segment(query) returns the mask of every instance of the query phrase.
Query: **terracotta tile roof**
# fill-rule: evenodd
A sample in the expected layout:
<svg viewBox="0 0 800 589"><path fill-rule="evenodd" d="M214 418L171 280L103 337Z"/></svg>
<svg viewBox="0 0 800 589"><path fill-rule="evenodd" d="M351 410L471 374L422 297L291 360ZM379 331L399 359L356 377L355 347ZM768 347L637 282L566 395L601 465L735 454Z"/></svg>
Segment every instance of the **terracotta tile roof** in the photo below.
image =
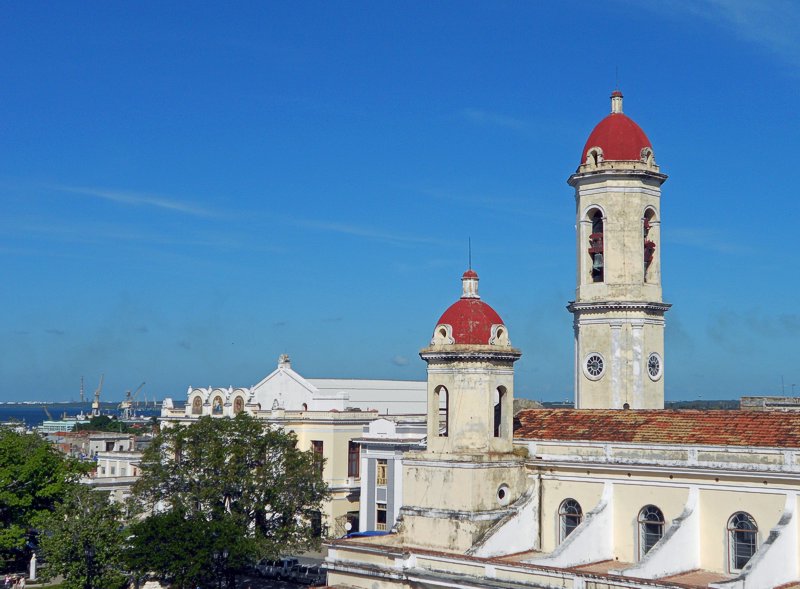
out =
<svg viewBox="0 0 800 589"><path fill-rule="evenodd" d="M686 444L800 448L800 412L785 412L722 410L676 410L531 409L522 411L515 416L514 438L537 440L619 442L654 444Z"/></svg>
<svg viewBox="0 0 800 589"><path fill-rule="evenodd" d="M733 578L733 575L727 575L704 570L698 569L664 577L660 580L678 583L689 586L705 588L711 584L727 581Z"/></svg>

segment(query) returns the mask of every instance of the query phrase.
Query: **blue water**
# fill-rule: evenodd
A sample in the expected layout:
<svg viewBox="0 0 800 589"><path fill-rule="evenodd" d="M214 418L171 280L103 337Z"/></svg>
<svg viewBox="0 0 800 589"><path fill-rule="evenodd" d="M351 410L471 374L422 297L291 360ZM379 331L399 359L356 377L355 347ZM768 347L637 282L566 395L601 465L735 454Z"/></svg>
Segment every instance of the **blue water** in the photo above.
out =
<svg viewBox="0 0 800 589"><path fill-rule="evenodd" d="M29 427L34 427L49 419L43 408L46 407L55 421L61 419L64 413L69 417L73 417L82 411L88 414L91 410L91 405L87 403L55 403L51 404L0 404L0 421L14 420L22 421ZM101 412L106 415L119 417L118 403L101 403ZM160 408L154 408L150 405L146 410L141 406L135 409L136 416L143 415L147 417L160 415Z"/></svg>

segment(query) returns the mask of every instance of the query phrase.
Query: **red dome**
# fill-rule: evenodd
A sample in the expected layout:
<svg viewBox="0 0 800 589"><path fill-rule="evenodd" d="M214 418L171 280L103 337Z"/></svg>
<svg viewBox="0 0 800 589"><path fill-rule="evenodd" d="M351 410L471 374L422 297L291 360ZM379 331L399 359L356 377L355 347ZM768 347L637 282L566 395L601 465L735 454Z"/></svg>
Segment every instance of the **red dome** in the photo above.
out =
<svg viewBox="0 0 800 589"><path fill-rule="evenodd" d="M478 276L477 274L474 270L470 269L469 269L462 274L462 279L467 278L476 278L477 280Z"/></svg>
<svg viewBox="0 0 800 589"><path fill-rule="evenodd" d="M581 158L581 163L585 162L588 150L593 147L600 147L603 151L603 159L617 161L636 161L641 159L641 150L646 147L652 148L649 140L644 132L634 121L624 114L620 113L612 113L603 119L594 129L590 135L584 147Z"/></svg>
<svg viewBox="0 0 800 589"><path fill-rule="evenodd" d="M461 298L448 308L438 320L437 325L446 324L450 325L452 329L452 336L456 344L471 344L488 345L491 337L492 325L504 324L502 320L492 307L477 298Z"/></svg>

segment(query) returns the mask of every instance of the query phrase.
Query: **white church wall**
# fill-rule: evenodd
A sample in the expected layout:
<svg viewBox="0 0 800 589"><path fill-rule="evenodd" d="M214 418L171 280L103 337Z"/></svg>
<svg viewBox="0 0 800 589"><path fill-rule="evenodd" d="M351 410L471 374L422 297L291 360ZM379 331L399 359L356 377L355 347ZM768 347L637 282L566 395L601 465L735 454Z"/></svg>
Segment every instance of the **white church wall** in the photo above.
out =
<svg viewBox="0 0 800 589"><path fill-rule="evenodd" d="M678 487L658 484L651 481L636 481L630 484L625 480L615 480L615 533L614 537L615 557L624 562L637 562L639 558L639 532L638 519L640 511L647 505L654 505L663 513L667 527L676 518L681 514L688 499L689 488L685 487Z"/></svg>
<svg viewBox="0 0 800 589"><path fill-rule="evenodd" d="M682 513L666 529L662 538L644 557L637 565L623 570L620 575L649 579L654 579L700 568L700 534L699 493L697 487L692 487L689 491L687 502Z"/></svg>
<svg viewBox="0 0 800 589"><path fill-rule="evenodd" d="M605 482L600 502L590 512L586 513L582 522L560 545L547 556L532 559L527 561L537 565L557 567L571 567L597 561L614 559L614 487L612 483Z"/></svg>
<svg viewBox="0 0 800 589"><path fill-rule="evenodd" d="M482 539L469 550L467 554L485 558L538 549L539 539L539 486L534 479L529 479L528 491L512 506L513 512L489 529Z"/></svg>
<svg viewBox="0 0 800 589"><path fill-rule="evenodd" d="M701 565L703 569L721 572L729 572L728 555L728 538L727 527L731 516L740 511L747 513L755 520L759 530L758 537L759 544L765 540L770 529L776 525L784 511L785 493L778 490L770 490L769 487L759 489L751 487L728 487L720 489L705 488L701 490L700 499L701 525L703 532L703 541L701 545Z"/></svg>
<svg viewBox="0 0 800 589"><path fill-rule="evenodd" d="M541 532L541 551L548 552L554 550L560 542L560 529L559 508L565 500L572 499L578 502L584 515L591 510L601 499L604 488L603 481L563 480L557 477L547 476L542 479L541 502L542 521L540 522Z"/></svg>
<svg viewBox="0 0 800 589"><path fill-rule="evenodd" d="M710 586L719 589L771 589L798 580L798 547L797 494L791 493L786 495L784 510L779 522L772 530L737 578L729 582L718 583Z"/></svg>

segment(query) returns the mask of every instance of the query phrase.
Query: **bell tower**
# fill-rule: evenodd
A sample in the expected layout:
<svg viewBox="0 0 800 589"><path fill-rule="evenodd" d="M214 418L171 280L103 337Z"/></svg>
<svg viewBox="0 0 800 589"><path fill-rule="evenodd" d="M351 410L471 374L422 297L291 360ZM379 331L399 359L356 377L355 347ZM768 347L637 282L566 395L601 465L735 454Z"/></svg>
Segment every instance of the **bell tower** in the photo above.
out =
<svg viewBox="0 0 800 589"><path fill-rule="evenodd" d="M661 283L661 186L667 178L656 163L651 143L640 127L623 113L623 94L617 89L611 96L611 113L595 127L584 146L579 167L567 181L575 190L576 207L577 267L575 300L569 303L568 309L574 316L575 353L575 408L651 409L664 407L664 316L670 305L663 302Z"/></svg>
<svg viewBox="0 0 800 589"><path fill-rule="evenodd" d="M495 310L480 299L478 292L478 274L470 268L462 275L462 296L442 314L437 323L430 344L419 353L428 366L427 447L425 451L407 453L404 460L404 505L401 511L401 530L419 546L442 550L468 551L497 522L511 513L512 506L526 491L526 475L523 459L513 452L513 423L514 365L522 353L511 346L507 327Z"/></svg>

